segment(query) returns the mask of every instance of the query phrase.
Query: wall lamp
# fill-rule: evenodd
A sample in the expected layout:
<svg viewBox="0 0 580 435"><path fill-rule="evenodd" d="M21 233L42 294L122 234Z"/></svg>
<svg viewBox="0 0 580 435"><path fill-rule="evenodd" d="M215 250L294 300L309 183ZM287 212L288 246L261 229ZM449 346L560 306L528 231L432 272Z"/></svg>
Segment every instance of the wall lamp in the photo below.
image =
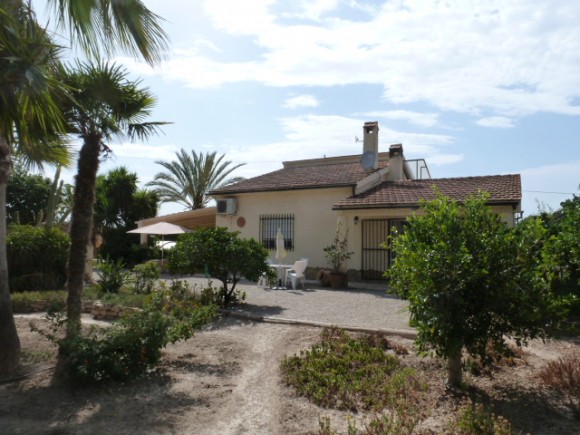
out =
<svg viewBox="0 0 580 435"><path fill-rule="evenodd" d="M359 217L357 216L355 216L354 219L354 224L357 225L359 221Z"/></svg>

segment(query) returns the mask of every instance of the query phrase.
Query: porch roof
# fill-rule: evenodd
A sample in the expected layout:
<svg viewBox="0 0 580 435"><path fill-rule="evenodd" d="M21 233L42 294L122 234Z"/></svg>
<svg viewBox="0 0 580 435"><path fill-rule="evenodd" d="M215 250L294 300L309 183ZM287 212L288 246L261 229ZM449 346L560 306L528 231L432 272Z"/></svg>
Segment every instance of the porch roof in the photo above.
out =
<svg viewBox="0 0 580 435"><path fill-rule="evenodd" d="M192 210L144 219L137 222L138 227L141 227L153 224L159 222L166 222L185 227L191 230L199 228L213 228L216 224L216 207L208 207L206 208Z"/></svg>
<svg viewBox="0 0 580 435"><path fill-rule="evenodd" d="M399 181L393 182L384 182L376 187L358 195L351 196L340 201L333 206L335 210L344 209L392 208L397 207L414 207L418 205L421 199L430 200L435 199L434 187L444 195L461 202L465 201L470 194L475 194L479 191L489 192L490 196L488 202L490 204L501 204L518 205L521 200L521 182L519 174L484 176Z"/></svg>

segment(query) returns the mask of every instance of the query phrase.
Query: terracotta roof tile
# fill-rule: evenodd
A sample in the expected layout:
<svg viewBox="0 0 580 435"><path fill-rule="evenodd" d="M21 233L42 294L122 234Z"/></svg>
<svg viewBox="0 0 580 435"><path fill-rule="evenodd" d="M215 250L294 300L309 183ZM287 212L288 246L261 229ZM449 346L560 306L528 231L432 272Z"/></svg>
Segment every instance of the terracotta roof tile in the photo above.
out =
<svg viewBox="0 0 580 435"><path fill-rule="evenodd" d="M519 173L514 175L503 175L436 179L414 180L409 180L394 182L386 182L366 192L343 199L334 205L334 209L384 208L389 207L416 206L420 199L430 200L435 198L433 186L437 187L441 193L461 202L471 194L475 194L480 190L490 193L489 203L518 203L521 199L521 182Z"/></svg>
<svg viewBox="0 0 580 435"><path fill-rule="evenodd" d="M291 166L269 173L242 181L238 183L210 192L210 194L229 194L251 192L271 191L349 186L354 185L370 173L363 170L359 162L344 163L300 166ZM385 167L388 163L384 161L379 161L379 168Z"/></svg>

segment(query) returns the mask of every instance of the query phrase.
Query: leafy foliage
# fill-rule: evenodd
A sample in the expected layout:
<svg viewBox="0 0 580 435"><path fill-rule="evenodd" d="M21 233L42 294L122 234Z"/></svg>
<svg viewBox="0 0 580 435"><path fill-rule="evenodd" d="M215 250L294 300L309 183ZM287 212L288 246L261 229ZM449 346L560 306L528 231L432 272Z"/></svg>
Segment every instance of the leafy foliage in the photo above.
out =
<svg viewBox="0 0 580 435"><path fill-rule="evenodd" d="M348 246L347 233L343 235L340 222L338 222L334 238L331 244L324 248L325 255L329 263L336 273L340 272L343 266L345 261L349 260L354 252L347 250Z"/></svg>
<svg viewBox="0 0 580 435"><path fill-rule="evenodd" d="M46 208L48 204L49 193L51 188L51 180L40 175L30 174L21 168L16 168L12 174L7 189L7 200L6 207L8 223L27 224L32 224L39 223L40 216Z"/></svg>
<svg viewBox="0 0 580 435"><path fill-rule="evenodd" d="M513 433L509 421L502 417L497 416L484 406L480 404L469 403L461 408L458 416L450 425L450 430L455 434L463 434L470 435L474 434L489 435L510 435Z"/></svg>
<svg viewBox="0 0 580 435"><path fill-rule="evenodd" d="M410 302L411 321L418 330L417 344L422 351L433 349L437 355L455 359L464 347L470 354L485 357L487 345L491 343L496 350L506 349L504 338L509 335L519 344L532 337L543 336L556 311L557 305L551 294L548 281L542 273L541 248L545 231L538 221L529 221L512 229L487 207L485 193L470 197L462 207L448 198L438 194L436 199L422 204L423 215L410 217L405 233L392 240L396 255L395 262L389 273L391 288L399 295ZM454 384L460 373L449 370L449 383Z"/></svg>
<svg viewBox="0 0 580 435"><path fill-rule="evenodd" d="M84 383L94 383L112 381L129 381L143 374L158 363L161 356L161 349L170 343L190 338L195 332L213 319L218 311L215 305L201 306L196 303L191 293L179 293L166 290L162 290L151 294L143 310L128 315L109 328L91 328L84 334L69 338L60 338L59 332L64 322L59 314L52 318L52 329L48 331L36 330L58 345L64 361L65 372L74 381Z"/></svg>
<svg viewBox="0 0 580 435"><path fill-rule="evenodd" d="M11 293L11 300L13 311L17 313L25 313L39 311L52 311L61 311L66 305L66 292L62 291L26 291L26 292Z"/></svg>
<svg viewBox="0 0 580 435"><path fill-rule="evenodd" d="M122 287L128 280L128 274L125 270L125 264L120 260L115 261L108 258L101 260L97 266L96 270L99 276L97 280L97 284L100 294L114 293L118 293Z"/></svg>
<svg viewBox="0 0 580 435"><path fill-rule="evenodd" d="M35 290L55 290L63 287L66 279L66 261L69 245L69 238L67 234L58 228L52 228L48 229L26 225L13 225L9 227L7 242L7 249L10 291Z"/></svg>
<svg viewBox="0 0 580 435"><path fill-rule="evenodd" d="M573 199L562 202L560 210L545 218L544 222L550 236L546 243L544 254L544 258L550 274L554 291L561 295L570 298L572 313L580 316L580 196L574 195Z"/></svg>
<svg viewBox="0 0 580 435"><path fill-rule="evenodd" d="M135 221L156 216L158 207L158 197L154 192L145 190L138 190L138 178L136 173L130 172L124 167L119 167L111 170L97 178L96 189L96 197L94 223L94 231L102 235L103 242L99 249L101 255L117 260L121 259L130 266L155 257L158 252L154 247L140 246L140 238L133 236L127 236L127 231L136 228Z"/></svg>
<svg viewBox="0 0 580 435"><path fill-rule="evenodd" d="M177 154L177 160L169 162L155 161L166 170L155 175L154 180L148 183L160 197L162 202L178 203L191 210L202 208L206 206L210 199L207 195L209 191L241 181L242 177L230 177L231 172L245 164L232 165L232 161L222 161L226 155L217 156L217 152L202 154L192 150L191 156L182 148Z"/></svg>
<svg viewBox="0 0 580 435"><path fill-rule="evenodd" d="M132 271L133 273L132 281L134 292L140 294L150 294L155 287L156 282L161 276L161 269L158 263L152 262L145 262L147 263L140 264L134 267Z"/></svg>
<svg viewBox="0 0 580 435"><path fill-rule="evenodd" d="M295 387L299 393L307 397L320 406L353 410L368 409L379 411L388 406L396 408L405 404L412 406L417 403L426 386L413 369L403 367L397 357L386 352L390 347L387 339L380 340L364 338L357 340L352 338L345 332L336 328L323 330L321 341L299 355L285 358L281 364L285 382Z"/></svg>
<svg viewBox="0 0 580 435"><path fill-rule="evenodd" d="M232 301L236 286L242 277L256 282L262 273L268 273L270 268L267 262L268 252L259 242L253 239L242 239L238 237L239 232L230 232L225 227L200 229L194 232L180 235L176 244L169 257L169 270L175 273L192 274L206 271L213 277L222 282L221 295L221 302L222 306L228 306Z"/></svg>

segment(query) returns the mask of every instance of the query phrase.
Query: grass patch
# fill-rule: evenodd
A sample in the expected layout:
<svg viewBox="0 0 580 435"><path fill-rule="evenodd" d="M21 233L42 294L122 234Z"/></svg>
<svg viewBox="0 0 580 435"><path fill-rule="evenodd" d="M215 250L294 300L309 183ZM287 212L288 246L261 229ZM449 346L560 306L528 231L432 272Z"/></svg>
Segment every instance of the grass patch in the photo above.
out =
<svg viewBox="0 0 580 435"><path fill-rule="evenodd" d="M26 292L17 292L11 294L11 299L13 312L18 313L25 313L37 311L58 311L64 309L66 306L66 301L67 293L64 291L30 291Z"/></svg>
<svg viewBox="0 0 580 435"><path fill-rule="evenodd" d="M63 290L57 291L34 291L16 292L11 294L12 309L14 313L26 313L44 311L56 312L65 310L66 306L67 292ZM91 301L100 300L107 304L125 306L139 308L143 308L147 295L141 294L134 294L128 289L122 289L119 293L115 294L110 293L106 294L102 294L93 286L87 286L83 291L82 299L86 301Z"/></svg>
<svg viewBox="0 0 580 435"><path fill-rule="evenodd" d="M40 363L45 362L51 359L55 353L55 351L39 351L35 350L23 349L21 355L22 361L27 363L36 364Z"/></svg>
<svg viewBox="0 0 580 435"><path fill-rule="evenodd" d="M337 328L327 328L321 334L321 341L299 355L287 357L282 361L281 366L285 382L296 388L299 394L307 397L319 406L355 411L364 410L380 411L387 407L411 406L419 402L422 392L426 390L426 384L414 369L404 367L396 356L388 352L391 348L389 341L384 337L373 335L354 340L348 333Z"/></svg>

